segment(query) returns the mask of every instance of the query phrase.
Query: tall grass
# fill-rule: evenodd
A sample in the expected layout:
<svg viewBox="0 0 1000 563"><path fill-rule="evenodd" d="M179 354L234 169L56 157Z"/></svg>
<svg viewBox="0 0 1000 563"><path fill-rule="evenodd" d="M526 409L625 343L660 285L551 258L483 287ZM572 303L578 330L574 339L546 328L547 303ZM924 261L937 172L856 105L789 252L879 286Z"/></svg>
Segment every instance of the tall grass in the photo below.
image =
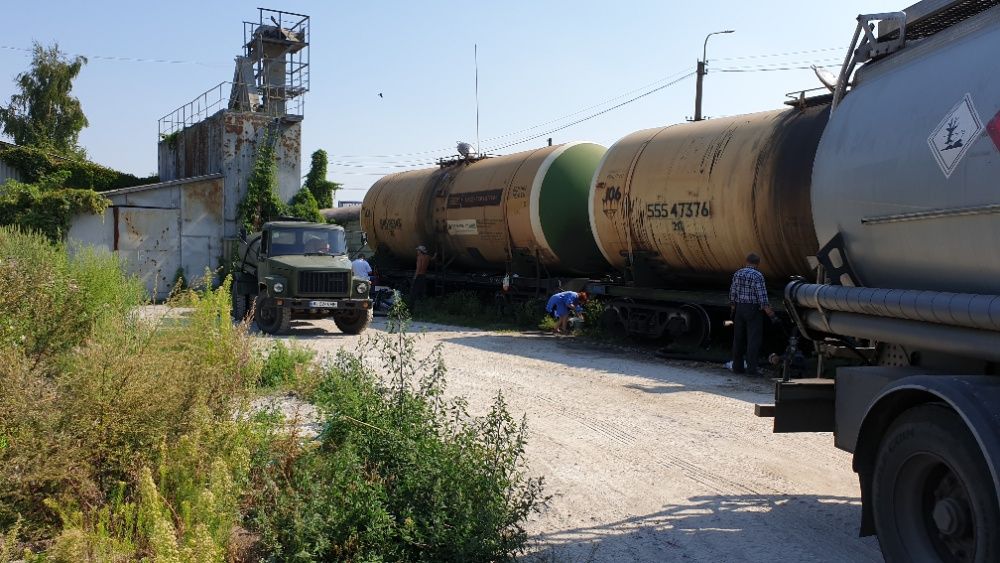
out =
<svg viewBox="0 0 1000 563"><path fill-rule="evenodd" d="M3 227L0 231L0 281L7 290L0 295L0 453L0 531L13 528L18 521L21 540L38 541L54 560L77 561L129 560L153 552L155 534L149 506L161 506L170 513L169 530L183 545L188 534L198 533L203 548L225 553L228 522L237 517L232 490L223 502L216 484L224 472L234 480L247 471L232 460L246 456L234 452L231 438L218 447L209 447L217 432L246 433L242 428L231 428L232 410L260 370L247 335L229 322L228 289L207 290L193 297L191 313L184 322L167 325L151 321L139 313L144 297L140 284L125 275L115 256L82 249L73 253L38 236ZM176 455L192 448L204 450L195 467L177 470L186 475L186 487L173 487L167 479L172 467L188 467ZM229 515L208 518L208 524L186 514L208 514L198 500L206 491L227 506L211 505Z"/></svg>
<svg viewBox="0 0 1000 563"><path fill-rule="evenodd" d="M461 400L444 400L445 368L439 354L419 359L398 309L395 333L368 342L370 357L342 354L324 367L311 362L311 353L278 343L264 356L244 325L231 323L228 281L218 288L183 292L184 318L168 322L150 318L141 286L125 274L115 256L81 249L71 253L37 235L0 227L0 422L0 563L16 560L64 562L133 561L190 562L272 560L484 561L509 559L525 545L524 519L541 506L541 479L530 477L524 464L524 421L513 420L500 396L486 418L469 418ZM324 415L324 431L317 441L306 441L285 429L279 413L248 410L250 396L288 385L317 403Z"/></svg>

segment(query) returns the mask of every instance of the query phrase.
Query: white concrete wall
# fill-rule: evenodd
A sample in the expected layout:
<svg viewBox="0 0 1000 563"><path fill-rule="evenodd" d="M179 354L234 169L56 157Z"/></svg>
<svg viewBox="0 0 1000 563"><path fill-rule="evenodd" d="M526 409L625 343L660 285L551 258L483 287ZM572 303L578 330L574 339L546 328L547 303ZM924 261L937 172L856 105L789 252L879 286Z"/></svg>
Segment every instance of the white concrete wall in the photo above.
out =
<svg viewBox="0 0 1000 563"><path fill-rule="evenodd" d="M179 268L183 269L188 282L200 281L208 269L214 274L223 260L224 179L219 177L193 181L124 189L105 193L113 205L101 215L82 214L73 218L68 235L71 249L82 244L118 252L130 273L142 279L149 293L157 299L166 298Z"/></svg>

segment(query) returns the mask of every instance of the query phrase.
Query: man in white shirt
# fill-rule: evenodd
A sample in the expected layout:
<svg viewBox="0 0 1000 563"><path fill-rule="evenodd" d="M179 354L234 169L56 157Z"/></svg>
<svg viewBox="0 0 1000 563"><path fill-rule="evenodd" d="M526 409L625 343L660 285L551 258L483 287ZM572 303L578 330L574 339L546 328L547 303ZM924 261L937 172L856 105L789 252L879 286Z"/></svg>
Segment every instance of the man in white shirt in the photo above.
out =
<svg viewBox="0 0 1000 563"><path fill-rule="evenodd" d="M354 277L366 280L370 280L370 275L372 272L372 268L363 255L359 255L352 263L352 266Z"/></svg>

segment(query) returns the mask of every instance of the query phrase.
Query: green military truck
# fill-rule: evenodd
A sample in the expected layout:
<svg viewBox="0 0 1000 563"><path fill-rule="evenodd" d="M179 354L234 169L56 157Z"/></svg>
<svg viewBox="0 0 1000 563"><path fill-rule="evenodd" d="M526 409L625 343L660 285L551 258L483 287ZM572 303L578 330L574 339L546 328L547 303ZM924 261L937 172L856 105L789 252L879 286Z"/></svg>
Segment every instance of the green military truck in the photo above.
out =
<svg viewBox="0 0 1000 563"><path fill-rule="evenodd" d="M246 319L252 310L257 327L267 334L287 333L292 319L314 319L331 317L340 330L348 334L357 334L366 329L372 318L369 281L354 277L350 259L347 255L345 231L341 226L294 221L273 221L265 224L261 232L241 239L238 259L239 263L233 282L233 317L238 320Z"/></svg>

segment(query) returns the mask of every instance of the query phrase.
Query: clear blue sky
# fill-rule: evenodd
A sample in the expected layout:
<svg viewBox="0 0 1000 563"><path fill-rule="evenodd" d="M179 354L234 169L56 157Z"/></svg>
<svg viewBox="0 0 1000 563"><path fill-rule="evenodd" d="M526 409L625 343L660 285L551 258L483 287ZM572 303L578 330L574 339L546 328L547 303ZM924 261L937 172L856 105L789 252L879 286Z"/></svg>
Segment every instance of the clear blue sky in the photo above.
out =
<svg viewBox="0 0 1000 563"><path fill-rule="evenodd" d="M359 199L380 175L419 165L453 153L456 140L476 143L473 44L479 48L480 135L483 150L546 132L619 103L694 69L706 33L733 28L737 33L711 37L704 106L706 116L741 114L780 107L786 92L819 86L811 70L720 72L726 68L805 66L811 63L838 65L854 30L856 14L903 10L906 0L843 0L834 2L703 0L696 2L653 1L493 2L309 2L293 0L265 6L312 15L311 80L303 125L303 174L312 151L323 147L331 156L330 179L346 185L340 199ZM31 40L58 44L65 52L92 56L74 86L91 124L81 135L81 142L95 161L143 176L156 171L157 119L234 74L232 58L240 52L244 20L257 19L255 2L173 0L169 2L21 2L0 39L0 99L5 105L13 91L13 77L28 66ZM592 140L607 146L630 132L680 121L693 114L694 77L614 110L541 138L497 151L504 154L543 145L549 135L557 142ZM184 61L173 63L108 60L97 56ZM488 140L552 121L545 126L498 140Z"/></svg>

